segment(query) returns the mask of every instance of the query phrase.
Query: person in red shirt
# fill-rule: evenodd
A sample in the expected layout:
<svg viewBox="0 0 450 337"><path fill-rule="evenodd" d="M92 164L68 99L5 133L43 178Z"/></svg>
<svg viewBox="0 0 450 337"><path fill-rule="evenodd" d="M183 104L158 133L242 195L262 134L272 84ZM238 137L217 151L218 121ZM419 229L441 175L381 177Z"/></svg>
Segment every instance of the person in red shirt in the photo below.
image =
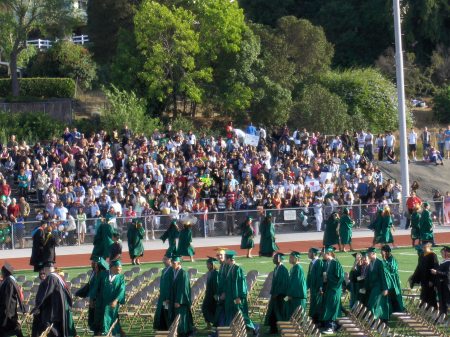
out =
<svg viewBox="0 0 450 337"><path fill-rule="evenodd" d="M417 196L415 191L411 191L410 195L411 196L407 199L406 204L408 211L408 215L406 223L405 229L408 229L410 227L411 221L411 216L417 204L419 207L422 203L422 200Z"/></svg>
<svg viewBox="0 0 450 337"><path fill-rule="evenodd" d="M20 208L18 204L16 203L16 199L14 198L12 198L11 203L8 207L7 210L8 217L14 222L16 221L16 218L20 216Z"/></svg>
<svg viewBox="0 0 450 337"><path fill-rule="evenodd" d="M3 196L9 197L11 194L11 188L9 184L8 184L6 180L2 180L2 185L1 183L0 190L1 196L5 195Z"/></svg>

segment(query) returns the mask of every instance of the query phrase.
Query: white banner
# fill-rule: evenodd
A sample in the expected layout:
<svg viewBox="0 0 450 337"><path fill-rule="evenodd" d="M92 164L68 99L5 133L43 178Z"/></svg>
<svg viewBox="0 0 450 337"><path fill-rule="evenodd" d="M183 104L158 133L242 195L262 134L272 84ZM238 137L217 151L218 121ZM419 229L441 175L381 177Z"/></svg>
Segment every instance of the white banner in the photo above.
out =
<svg viewBox="0 0 450 337"><path fill-rule="evenodd" d="M247 145L249 145L257 147L259 143L259 136L252 135L248 134L245 134L244 140L244 144Z"/></svg>
<svg viewBox="0 0 450 337"><path fill-rule="evenodd" d="M283 214L284 216L284 220L287 221L295 221L296 219L296 211L294 210L284 210Z"/></svg>
<svg viewBox="0 0 450 337"><path fill-rule="evenodd" d="M312 180L307 180L305 183L305 185L309 187L312 192L316 192L320 190L320 181L316 179L310 179Z"/></svg>
<svg viewBox="0 0 450 337"><path fill-rule="evenodd" d="M323 183L328 179L330 183L331 182L332 174L331 172L321 172L319 180L322 184Z"/></svg>

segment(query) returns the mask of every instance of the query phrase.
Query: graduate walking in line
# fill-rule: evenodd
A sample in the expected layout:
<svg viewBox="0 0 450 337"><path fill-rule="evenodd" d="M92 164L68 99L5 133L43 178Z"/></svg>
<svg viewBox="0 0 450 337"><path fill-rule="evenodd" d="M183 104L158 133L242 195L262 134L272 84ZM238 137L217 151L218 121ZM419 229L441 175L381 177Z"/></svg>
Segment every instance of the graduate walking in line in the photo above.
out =
<svg viewBox="0 0 450 337"><path fill-rule="evenodd" d="M165 255L162 260L164 267L161 272L160 287L159 295L155 312L154 320L153 325L154 330L158 331L166 331L170 328L169 319L169 312L168 312L170 300L170 291L172 284L174 276L171 259L171 256Z"/></svg>
<svg viewBox="0 0 450 337"><path fill-rule="evenodd" d="M163 242L164 244L166 240L168 240L169 246L165 254L167 256L172 256L176 254L177 247L176 242L176 241L179 237L179 229L177 223L175 219L171 221L171 222L168 229L166 230L160 238Z"/></svg>
<svg viewBox="0 0 450 337"><path fill-rule="evenodd" d="M344 208L339 222L339 230L340 246L340 250L346 252L346 245L349 245L350 249L350 251L353 251L352 242L352 230L354 223L349 214L349 210L348 208Z"/></svg>
<svg viewBox="0 0 450 337"><path fill-rule="evenodd" d="M304 309L306 309L307 291L306 278L302 267L300 264L300 253L295 251L291 251L289 258L289 262L292 266L292 267L289 273L289 286L287 292L287 316L290 318L296 309L300 306Z"/></svg>
<svg viewBox="0 0 450 337"><path fill-rule="evenodd" d="M402 293L397 260L393 256L391 247L388 245L386 245L381 248L382 260L383 261L388 281L389 291L389 297L391 312L404 312L404 307Z"/></svg>
<svg viewBox="0 0 450 337"><path fill-rule="evenodd" d="M384 264L381 260L377 258L376 252L376 248L371 247L367 250L367 254L370 261L368 275L366 278L365 288L368 295L367 307L376 319L380 318L383 322L387 323L390 317L391 311L389 299L389 286L387 277L387 273L385 269Z"/></svg>
<svg viewBox="0 0 450 337"><path fill-rule="evenodd" d="M180 319L178 327L178 336L183 337L189 337L194 331L194 327L191 309L191 290L189 273L182 268L181 263L182 261L180 256L172 256L173 280L171 288L170 286L169 299L169 326L175 319L177 315L180 315Z"/></svg>
<svg viewBox="0 0 450 337"><path fill-rule="evenodd" d="M352 308L354 304L358 301L367 306L367 290L365 286L365 281L367 277L369 268L369 260L366 251L360 251L362 252L352 254L355 258L355 262L353 267L350 272L349 276L351 283L351 290L350 307Z"/></svg>
<svg viewBox="0 0 450 337"><path fill-rule="evenodd" d="M430 206L428 202L424 202L422 205L423 206L423 210L421 214L419 225L420 233L420 237L421 243L432 242L434 245L434 231L433 233L434 227L432 217L430 209Z"/></svg>
<svg viewBox="0 0 450 337"><path fill-rule="evenodd" d="M272 257L274 253L278 250L278 246L276 245L275 238L275 226L272 219L272 213L268 211L266 218L261 222L260 229L260 247L259 256Z"/></svg>
<svg viewBox="0 0 450 337"><path fill-rule="evenodd" d="M322 302L323 276L323 260L319 258L320 250L317 248L310 248L308 252L308 257L311 261L309 265L307 277L307 287L309 290L310 298L309 315L312 319L314 323L318 323L320 318Z"/></svg>
<svg viewBox="0 0 450 337"><path fill-rule="evenodd" d="M41 224L33 230L31 235L32 237L32 251L30 261L30 265L34 266L34 272L38 272L44 268L42 261L42 256L44 248L44 243L45 241L48 223L45 221L41 221Z"/></svg>
<svg viewBox="0 0 450 337"><path fill-rule="evenodd" d="M323 274L323 292L321 316L321 321L324 328L322 332L324 334L333 334L338 327L336 322L341 312L341 303L342 285L344 281L344 272L342 266L338 260L336 260L334 252L335 248L331 246L324 248L323 259L324 259Z"/></svg>
<svg viewBox="0 0 450 337"><path fill-rule="evenodd" d="M339 250L341 250L341 248L339 236L339 215L337 212L333 212L329 217L326 222L326 226L325 228L323 240L323 244L325 247L329 247L335 245L339 245Z"/></svg>
<svg viewBox="0 0 450 337"><path fill-rule="evenodd" d="M382 213L381 220L381 225L379 239L377 243L380 243L381 245L392 244L394 241L393 234L392 236L392 231L395 230L393 223L391 211L389 206L385 206Z"/></svg>
<svg viewBox="0 0 450 337"><path fill-rule="evenodd" d="M216 295L218 290L219 282L219 274L218 270L219 260L212 257L208 257L206 264L208 270L207 275L206 286L204 298L202 304L202 313L206 323L208 331L214 323L216 315L217 299Z"/></svg>
<svg viewBox="0 0 450 337"><path fill-rule="evenodd" d="M127 238L130 258L133 265L140 265L140 259L144 254L144 249L143 240L145 235L145 231L142 225L142 222L136 219L133 219L132 223L129 225L127 233Z"/></svg>
<svg viewBox="0 0 450 337"><path fill-rule="evenodd" d="M286 305L285 298L287 295L289 284L289 272L283 263L285 254L281 253L276 253L273 257L273 262L275 265L270 293L271 295L264 323L270 327L270 333L274 334L278 333L277 322L280 321L285 321L289 319L286 310Z"/></svg>
<svg viewBox="0 0 450 337"><path fill-rule="evenodd" d="M431 273L436 276L438 285L437 287L438 291L439 301L439 309L440 313L447 314L450 303L450 246L445 246L441 249L441 253L443 260L437 269L431 269Z"/></svg>
<svg viewBox="0 0 450 337"><path fill-rule="evenodd" d="M251 253L254 246L254 235L255 235L253 227L253 221L252 217L247 217L246 221L241 226L242 230L241 239L241 243L240 248L242 249L246 249L247 251L247 258L252 258L252 254Z"/></svg>
<svg viewBox="0 0 450 337"><path fill-rule="evenodd" d="M368 229L373 230L374 234L372 245L373 248L378 242L379 244L379 239L381 231L381 224L382 214L383 210L377 207L375 218L372 222L368 227Z"/></svg>
<svg viewBox="0 0 450 337"><path fill-rule="evenodd" d="M179 255L183 257L185 256L189 256L191 262L194 262L194 258L195 252L194 248L192 245L192 227L190 222L187 222L183 224L183 228L179 233L179 238L177 251L177 255Z"/></svg>
<svg viewBox="0 0 450 337"><path fill-rule="evenodd" d="M112 237L114 232L115 232L113 228L110 223L108 223L103 217L102 221L97 229L93 242L93 251L91 257L101 257L106 260L110 257L111 247L113 243Z"/></svg>
<svg viewBox="0 0 450 337"><path fill-rule="evenodd" d="M0 337L14 336L23 337L21 326L18 319L18 310L25 314L25 308L23 304L23 294L19 285L13 275L14 269L10 264L6 263L1 269L1 273L3 281L0 286Z"/></svg>
<svg viewBox="0 0 450 337"><path fill-rule="evenodd" d="M216 294L216 308L214 324L216 327L225 325L225 297L221 295L225 294L225 282L227 273L229 267L225 260L225 252L228 250L225 248L216 248L216 257L220 265L218 273L218 286Z"/></svg>
<svg viewBox="0 0 450 337"><path fill-rule="evenodd" d="M419 212L420 208L420 204L416 204L412 212L410 222L411 220L411 231L412 247L416 247L416 240L420 241L419 242L419 244L421 239L420 226L420 219L421 217Z"/></svg>

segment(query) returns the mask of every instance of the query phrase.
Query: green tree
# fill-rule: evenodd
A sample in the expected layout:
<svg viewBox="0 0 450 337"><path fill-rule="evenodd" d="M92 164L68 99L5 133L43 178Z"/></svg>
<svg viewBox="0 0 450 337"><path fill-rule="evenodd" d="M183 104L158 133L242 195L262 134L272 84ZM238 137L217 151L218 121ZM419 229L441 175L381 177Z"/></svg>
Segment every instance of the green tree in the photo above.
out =
<svg viewBox="0 0 450 337"><path fill-rule="evenodd" d="M73 43L68 41L61 41L55 44L49 50L38 53L36 57L31 62L29 68L29 75L36 77L68 77L73 79L79 84L82 89L90 89L92 83L96 78L96 66L88 50L82 46Z"/></svg>
<svg viewBox="0 0 450 337"><path fill-rule="evenodd" d="M129 128L135 132L148 134L157 128L161 128L162 124L158 118L152 118L146 114L146 102L144 99L140 98L133 92L129 92L121 90L114 86L109 89L104 89L104 92L107 98L109 106L101 111L101 123L104 128L109 131L117 130L121 128L126 124Z"/></svg>
<svg viewBox="0 0 450 337"><path fill-rule="evenodd" d="M301 95L299 102L297 103L291 116L289 124L298 128L305 127L312 130L319 131L324 134L339 134L346 129L350 129L353 123L348 113L348 107L338 95L332 93L326 88L319 84L314 83L305 86Z"/></svg>
<svg viewBox="0 0 450 337"><path fill-rule="evenodd" d="M450 86L446 86L438 90L433 100L434 103L433 110L435 117L442 123L450 123Z"/></svg>
<svg viewBox="0 0 450 337"><path fill-rule="evenodd" d="M64 32L67 25L74 24L71 19L72 9L72 2L68 0L36 0L32 1L12 0L0 0L0 20L1 24L0 33L0 45L4 51L8 56L10 71L12 82L12 95L17 97L19 94L19 85L17 71L19 54L26 48L26 41L29 35L32 31L39 30L43 31L56 27L61 27L57 30Z"/></svg>
<svg viewBox="0 0 450 337"><path fill-rule="evenodd" d="M160 102L167 106L171 103L175 115L178 111L177 102L178 97L185 97L198 104L202 101L203 91L201 83L212 81L211 68L199 68L196 62L196 57L200 52L199 35L195 30L195 16L189 11L179 7L171 9L154 1L147 0L141 6L135 17L135 31L138 48L145 58L144 69L139 74L146 84L149 98Z"/></svg>
<svg viewBox="0 0 450 337"><path fill-rule="evenodd" d="M274 26L279 18L286 16L293 15L293 10L296 0L239 0L240 6L244 9L247 19L248 19L256 23L267 25Z"/></svg>

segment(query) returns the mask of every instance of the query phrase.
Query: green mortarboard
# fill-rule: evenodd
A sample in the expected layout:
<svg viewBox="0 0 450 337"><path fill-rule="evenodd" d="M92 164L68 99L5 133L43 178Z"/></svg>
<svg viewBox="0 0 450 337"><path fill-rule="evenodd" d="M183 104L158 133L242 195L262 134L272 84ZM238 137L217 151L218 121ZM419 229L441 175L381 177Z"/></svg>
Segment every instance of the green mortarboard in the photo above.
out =
<svg viewBox="0 0 450 337"><path fill-rule="evenodd" d="M362 251L360 252L362 257L366 257L367 256L367 252L366 251Z"/></svg>
<svg viewBox="0 0 450 337"><path fill-rule="evenodd" d="M377 253L377 249L375 247L371 247L367 249L367 253Z"/></svg>
<svg viewBox="0 0 450 337"><path fill-rule="evenodd" d="M277 253L273 256L276 257L277 261L283 261L285 256L285 254L280 252Z"/></svg>
<svg viewBox="0 0 450 337"><path fill-rule="evenodd" d="M333 246L329 246L324 248L324 252L327 253L333 252L337 249Z"/></svg>
<svg viewBox="0 0 450 337"><path fill-rule="evenodd" d="M428 207L429 205L429 203L428 202L424 202L422 205L424 206L422 207Z"/></svg>
<svg viewBox="0 0 450 337"><path fill-rule="evenodd" d="M272 212L267 212L266 216L268 217L272 217Z"/></svg>
<svg viewBox="0 0 450 337"><path fill-rule="evenodd" d="M219 262L216 258L212 257L209 257L208 255L208 259L205 261L208 263L214 264Z"/></svg>
<svg viewBox="0 0 450 337"><path fill-rule="evenodd" d="M291 251L290 255L296 258L300 258L301 255L300 252L295 251Z"/></svg>
<svg viewBox="0 0 450 337"><path fill-rule="evenodd" d="M309 252L313 253L315 255L320 253L320 249L313 247L309 249Z"/></svg>
<svg viewBox="0 0 450 337"><path fill-rule="evenodd" d="M173 219L170 224L173 225L171 224L176 224L177 222L177 220L175 219Z"/></svg>
<svg viewBox="0 0 450 337"><path fill-rule="evenodd" d="M116 260L111 262L110 263L110 267L118 266L122 266L122 264L120 260Z"/></svg>
<svg viewBox="0 0 450 337"><path fill-rule="evenodd" d="M443 248L441 248L447 252L450 252L450 247L448 246L443 246Z"/></svg>
<svg viewBox="0 0 450 337"><path fill-rule="evenodd" d="M390 253L392 250L390 246L388 245L384 245L383 247L382 245L381 251L384 251Z"/></svg>
<svg viewBox="0 0 450 337"><path fill-rule="evenodd" d="M418 253L424 252L423 251L422 245L417 245L413 248L415 248Z"/></svg>
<svg viewBox="0 0 450 337"><path fill-rule="evenodd" d="M355 259L357 256L357 255L361 255L361 256L363 255L359 252L355 252L351 254Z"/></svg>
<svg viewBox="0 0 450 337"><path fill-rule="evenodd" d="M343 214L349 214L349 208L345 207L344 209L343 207Z"/></svg>
<svg viewBox="0 0 450 337"><path fill-rule="evenodd" d="M229 250L225 251L225 257L230 259L234 259L236 255L236 252L232 250Z"/></svg>
<svg viewBox="0 0 450 337"><path fill-rule="evenodd" d="M182 262L182 257L178 255L173 255L172 258L172 262Z"/></svg>
<svg viewBox="0 0 450 337"><path fill-rule="evenodd" d="M248 216L247 219L249 221L253 220L254 219L250 216Z"/></svg>
<svg viewBox="0 0 450 337"><path fill-rule="evenodd" d="M101 257L99 257L97 261L96 261L99 267L99 268L103 268L105 270L109 270L109 267L107 261Z"/></svg>

